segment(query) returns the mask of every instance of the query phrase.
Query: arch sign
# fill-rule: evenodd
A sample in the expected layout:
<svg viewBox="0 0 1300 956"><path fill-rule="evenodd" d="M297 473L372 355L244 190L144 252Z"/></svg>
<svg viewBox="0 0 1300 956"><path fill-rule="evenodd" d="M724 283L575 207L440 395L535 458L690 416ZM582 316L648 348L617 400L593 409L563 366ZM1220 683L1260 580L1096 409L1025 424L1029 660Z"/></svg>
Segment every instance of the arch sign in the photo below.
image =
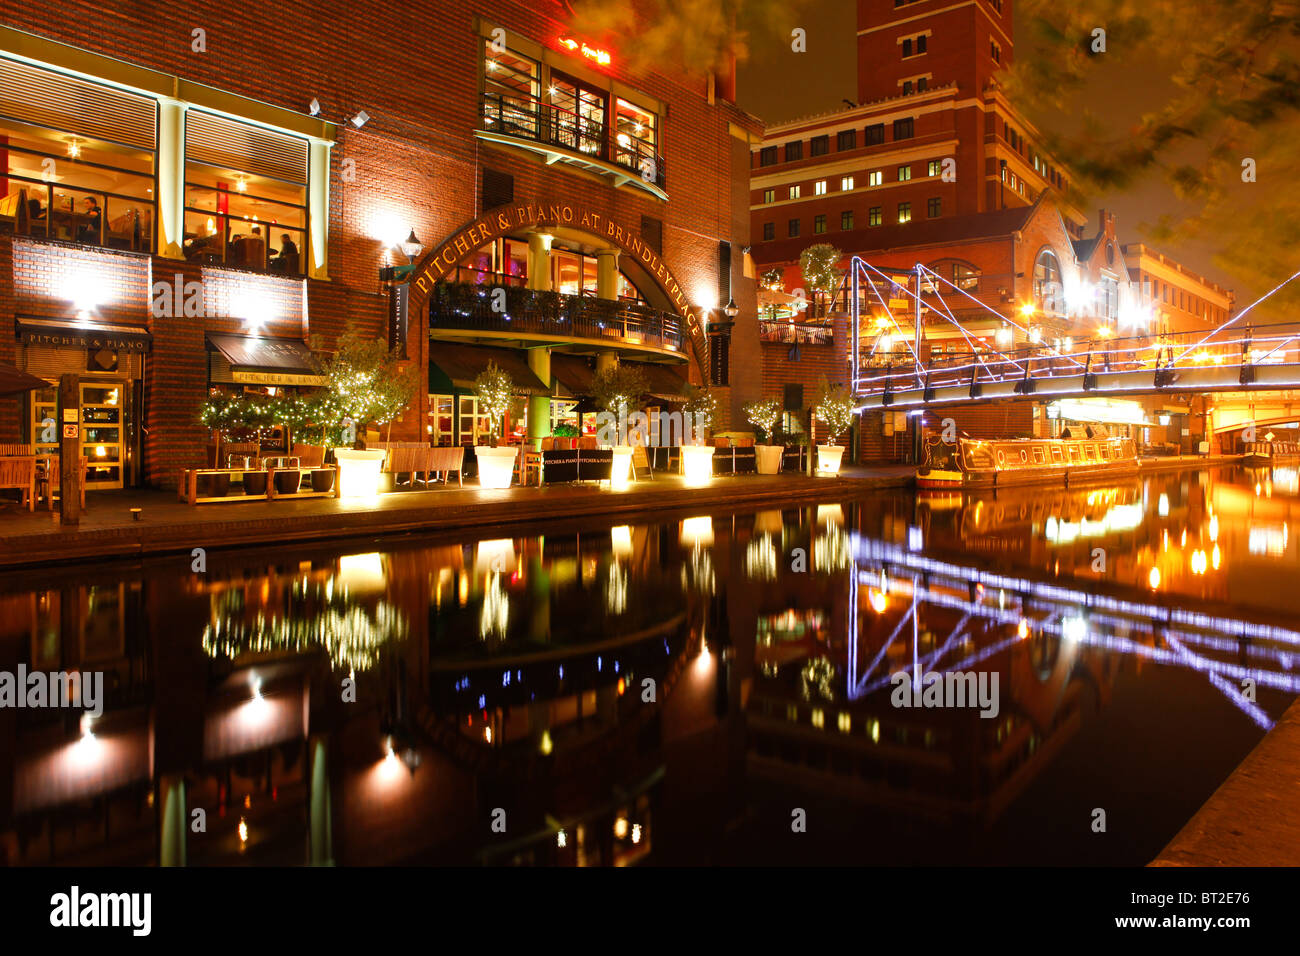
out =
<svg viewBox="0 0 1300 956"><path fill-rule="evenodd" d="M488 241L527 227L540 226L564 226L585 231L607 241L635 259L669 298L679 315L684 317L694 353L702 375L708 376L708 352L707 339L698 318L690 309L685 293L659 254L630 229L626 229L614 219L570 203L511 203L487 211L456 230L444 241L425 255L412 271L411 285L418 291L419 303L412 303L413 308L419 309L437 281L446 277L467 256Z"/></svg>

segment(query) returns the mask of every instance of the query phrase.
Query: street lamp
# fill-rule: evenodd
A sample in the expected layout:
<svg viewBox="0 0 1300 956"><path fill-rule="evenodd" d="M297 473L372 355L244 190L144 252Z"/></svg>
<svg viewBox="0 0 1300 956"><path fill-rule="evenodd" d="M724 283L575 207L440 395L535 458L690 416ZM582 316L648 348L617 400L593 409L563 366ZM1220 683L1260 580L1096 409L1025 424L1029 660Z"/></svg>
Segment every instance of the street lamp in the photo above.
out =
<svg viewBox="0 0 1300 956"><path fill-rule="evenodd" d="M408 258L409 262L413 264L415 260L423 251L423 246L416 236L412 228L407 238L400 245L403 252Z"/></svg>
<svg viewBox="0 0 1300 956"><path fill-rule="evenodd" d="M728 317L734 319L738 314L740 310L734 301L734 298L730 298L723 311Z"/></svg>

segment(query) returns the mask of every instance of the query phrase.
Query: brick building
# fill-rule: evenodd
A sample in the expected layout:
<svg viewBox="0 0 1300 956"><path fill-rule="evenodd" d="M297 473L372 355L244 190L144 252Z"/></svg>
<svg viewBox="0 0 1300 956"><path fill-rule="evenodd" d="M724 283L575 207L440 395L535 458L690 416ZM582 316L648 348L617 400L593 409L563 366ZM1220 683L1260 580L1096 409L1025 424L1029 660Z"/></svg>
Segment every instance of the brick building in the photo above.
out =
<svg viewBox="0 0 1300 956"><path fill-rule="evenodd" d="M76 1L52 19L33 7L10 7L0 18L0 319L0 358L52 381L69 371L82 376L83 447L92 464L91 487L174 486L179 468L203 464L208 435L195 416L208 393L312 388L311 346L330 349L349 324L402 348L419 373L418 397L392 437L474 443L484 428L467 383L491 358L511 370L528 399L527 436L549 435L598 366L620 359L644 363L655 395L679 400L686 382L717 384L723 423L759 388L753 284L741 281L749 227L746 166L758 123L733 105L733 77L674 68L632 73L619 52L629 38L575 36L564 2L464 4L440 0L409 7L366 2L316 7L315 23L290 23L280 6L201 3L134 14ZM52 443L53 389L0 401L0 442ZM734 328L723 307L733 300L739 313Z"/></svg>
<svg viewBox="0 0 1300 956"><path fill-rule="evenodd" d="M812 244L829 243L849 257L859 255L879 269L909 270L921 263L942 277L922 291L943 294L945 310L931 295L917 344L908 302L900 299L887 310L864 300L859 332L874 364L907 363L915 346L923 357L1017 350L1068 353L1091 351L1122 337L1154 337L1214 329L1232 309L1231 293L1141 245L1121 245L1114 215L1102 210L1094 228L1071 198L1067 172L1039 145L1041 137L1005 97L996 75L1014 56L1011 0L941 4L932 0L858 0L859 103L840 111L769 126L751 158L752 257L760 277L760 330L765 396L784 399L792 428L816 380L846 381L851 357L846 295L826 308L817 301L800 313L787 294L805 294L799 255ZM1020 402L943 413L975 438L1052 433L1062 422L1060 406ZM925 417L875 412L862 418L859 438L859 460L907 460ZM1097 407L1098 419L1145 429L1139 437L1156 444L1166 441L1160 409ZM1089 414L1087 404L1069 407L1071 414ZM1172 421L1171 434L1181 437L1181 421ZM954 327L943 312L950 311L963 329Z"/></svg>

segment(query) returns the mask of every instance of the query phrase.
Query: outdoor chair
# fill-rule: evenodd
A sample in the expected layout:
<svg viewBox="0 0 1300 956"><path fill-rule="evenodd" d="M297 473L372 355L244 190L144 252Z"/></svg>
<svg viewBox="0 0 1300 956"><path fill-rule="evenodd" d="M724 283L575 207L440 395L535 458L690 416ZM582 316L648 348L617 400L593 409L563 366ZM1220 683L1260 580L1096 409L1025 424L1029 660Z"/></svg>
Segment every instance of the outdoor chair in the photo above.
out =
<svg viewBox="0 0 1300 956"><path fill-rule="evenodd" d="M443 446L430 448L428 457L426 461L426 486L430 472L439 474L444 483L448 483L450 472L455 471L458 477L458 485L463 485L463 479L462 470L465 450L463 446Z"/></svg>
<svg viewBox="0 0 1300 956"><path fill-rule="evenodd" d="M35 511L35 486L36 460L34 456L13 456L11 457L0 457L0 489L16 489L20 491L19 503L29 511Z"/></svg>
<svg viewBox="0 0 1300 956"><path fill-rule="evenodd" d="M61 496L61 459L57 455L48 459L44 474L41 479L40 486L41 493L44 497L49 511L53 511L53 502L56 495ZM86 479L88 467L88 460L84 457L80 457L81 474L80 493L80 504L83 511L86 507Z"/></svg>
<svg viewBox="0 0 1300 956"><path fill-rule="evenodd" d="M292 447L292 456L299 458L303 467L323 467L326 449L322 446L295 443Z"/></svg>

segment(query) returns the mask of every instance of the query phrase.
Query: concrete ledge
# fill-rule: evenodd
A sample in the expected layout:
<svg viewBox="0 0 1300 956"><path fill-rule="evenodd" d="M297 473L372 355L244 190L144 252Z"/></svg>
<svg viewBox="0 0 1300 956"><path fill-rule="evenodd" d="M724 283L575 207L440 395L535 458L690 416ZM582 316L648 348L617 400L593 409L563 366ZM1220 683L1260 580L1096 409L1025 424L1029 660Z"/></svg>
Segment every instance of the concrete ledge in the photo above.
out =
<svg viewBox="0 0 1300 956"><path fill-rule="evenodd" d="M1263 739L1149 866L1173 867L1192 866L1300 866L1300 700L1296 701Z"/></svg>
<svg viewBox="0 0 1300 956"><path fill-rule="evenodd" d="M346 499L313 499L277 502L263 500L190 506L177 501L173 492L143 491L91 493L80 527L64 530L47 512L0 514L0 568L184 552L196 547L219 548L436 530L472 529L553 519L628 514L638 520L653 520L656 514L669 509L780 508L803 502L855 495L866 489L904 487L912 481L910 468L885 474L864 472L852 477L812 478L801 475L720 477L704 488L687 488L676 476L660 476L620 492L594 486L567 486L489 491L470 486L388 494L374 502L351 503ZM131 520L129 508L142 508L142 521Z"/></svg>

